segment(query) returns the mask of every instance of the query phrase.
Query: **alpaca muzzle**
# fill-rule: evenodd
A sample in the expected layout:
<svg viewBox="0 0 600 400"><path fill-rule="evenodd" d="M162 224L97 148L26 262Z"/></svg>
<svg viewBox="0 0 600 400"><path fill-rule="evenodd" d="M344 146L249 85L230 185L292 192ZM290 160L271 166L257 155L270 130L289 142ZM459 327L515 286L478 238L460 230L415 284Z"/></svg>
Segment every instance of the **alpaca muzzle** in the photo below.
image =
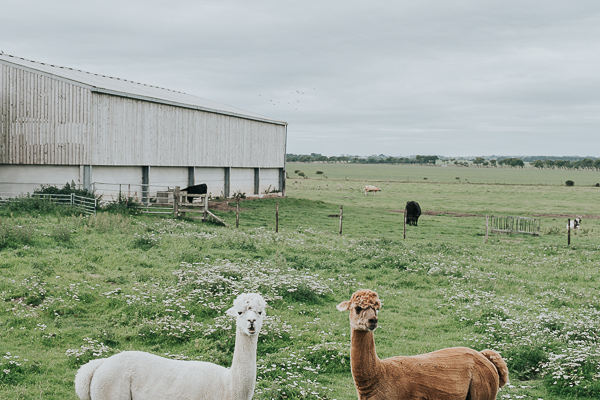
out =
<svg viewBox="0 0 600 400"><path fill-rule="evenodd" d="M377 328L378 320L377 318L371 318L373 319L369 319L368 322L367 327L369 331L373 331Z"/></svg>

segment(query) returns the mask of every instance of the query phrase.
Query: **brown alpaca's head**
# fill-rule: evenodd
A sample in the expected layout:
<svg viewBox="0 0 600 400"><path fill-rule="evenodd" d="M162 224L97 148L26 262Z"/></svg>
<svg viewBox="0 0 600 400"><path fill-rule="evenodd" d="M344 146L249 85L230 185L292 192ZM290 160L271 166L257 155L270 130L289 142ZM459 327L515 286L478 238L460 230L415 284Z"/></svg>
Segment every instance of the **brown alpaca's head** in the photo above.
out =
<svg viewBox="0 0 600 400"><path fill-rule="evenodd" d="M378 318L377 317L378 311L381 307L381 303L376 292L366 289L355 291L350 300L341 303L336 306L339 311L350 311L350 325L353 330L370 331L374 331L377 327Z"/></svg>

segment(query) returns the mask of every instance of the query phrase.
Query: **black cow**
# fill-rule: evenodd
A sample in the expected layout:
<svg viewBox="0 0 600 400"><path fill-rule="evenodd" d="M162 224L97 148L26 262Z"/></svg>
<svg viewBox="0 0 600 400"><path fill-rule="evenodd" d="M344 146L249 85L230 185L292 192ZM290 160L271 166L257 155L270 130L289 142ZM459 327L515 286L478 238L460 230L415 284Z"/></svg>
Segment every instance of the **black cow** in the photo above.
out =
<svg viewBox="0 0 600 400"><path fill-rule="evenodd" d="M207 194L207 184L199 184L191 186L190 186L183 189L181 190L187 192L187 194ZM187 197L187 199L188 203L192 203L194 198L195 197Z"/></svg>
<svg viewBox="0 0 600 400"><path fill-rule="evenodd" d="M406 204L405 210L405 214L406 220L409 226L410 225L417 226L418 219L421 214L421 209L418 203L414 201L408 201Z"/></svg>

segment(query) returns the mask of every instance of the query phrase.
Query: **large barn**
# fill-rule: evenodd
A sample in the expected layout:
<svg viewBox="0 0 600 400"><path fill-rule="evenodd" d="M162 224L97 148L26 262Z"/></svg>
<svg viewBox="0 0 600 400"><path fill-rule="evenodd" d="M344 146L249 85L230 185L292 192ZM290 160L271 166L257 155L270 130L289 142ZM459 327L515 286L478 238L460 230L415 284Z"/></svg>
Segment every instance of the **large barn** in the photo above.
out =
<svg viewBox="0 0 600 400"><path fill-rule="evenodd" d="M108 200L125 191L130 196L144 196L176 186L185 187L196 184L207 184L209 195L230 197L238 193L253 195L285 191L285 162L287 123L183 93L115 78L0 54L0 195L31 192L43 185L63 186L73 181L82 188L94 190Z"/></svg>

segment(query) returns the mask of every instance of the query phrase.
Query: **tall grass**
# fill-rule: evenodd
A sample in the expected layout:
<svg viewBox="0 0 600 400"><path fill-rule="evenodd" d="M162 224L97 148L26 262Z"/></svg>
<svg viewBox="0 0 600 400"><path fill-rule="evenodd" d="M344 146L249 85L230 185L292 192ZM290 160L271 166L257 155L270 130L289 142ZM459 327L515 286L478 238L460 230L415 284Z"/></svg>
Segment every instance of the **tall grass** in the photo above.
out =
<svg viewBox="0 0 600 400"><path fill-rule="evenodd" d="M350 331L347 316L334 308L357 288L374 288L383 300L376 340L379 357L411 355L451 346L498 349L507 360L511 373L511 385L500 392L498 399L531 399L598 398L600 299L597 290L600 274L598 219L591 218L599 206L584 194L577 204L592 211L567 247L564 217L542 217L543 234L539 237L492 235L484 246L484 219L480 216L457 217L453 214L422 215L418 227L410 227L403 240L402 214L397 212L409 198L447 213L470 203L477 213L508 211L497 197L512 198L511 208L539 214L561 213L556 204L562 197L564 188L539 192L539 187L474 185L396 184L373 196L365 196L353 187L323 186L329 181L305 179L302 184L288 184L288 199L243 201L240 230L176 219L102 212L90 217L21 211L0 214L0 291L2 302L0 310L0 399L76 399L72 382L77 368L89 360L132 349L146 351L174 359L205 360L228 366L231 362L234 340L233 321L222 312L241 291L260 291L268 300L267 319L259 341L256 399L356 399L349 364ZM339 211L340 203L344 205L344 234L338 235L339 218L329 217ZM280 232L274 233L274 201L280 201ZM235 221L233 212L218 212L227 222ZM429 190L432 207L422 197ZM462 198L455 188L463 187Z"/></svg>

